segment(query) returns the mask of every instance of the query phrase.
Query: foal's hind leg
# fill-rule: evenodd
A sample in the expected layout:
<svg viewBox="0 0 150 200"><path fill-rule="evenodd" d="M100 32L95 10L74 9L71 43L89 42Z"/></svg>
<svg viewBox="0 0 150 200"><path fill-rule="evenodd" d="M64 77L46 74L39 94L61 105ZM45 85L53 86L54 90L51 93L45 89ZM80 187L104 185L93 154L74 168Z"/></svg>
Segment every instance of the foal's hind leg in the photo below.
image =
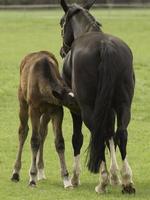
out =
<svg viewBox="0 0 150 200"><path fill-rule="evenodd" d="M72 143L74 151L74 158L73 175L71 181L73 186L78 186L80 183L79 177L80 173L80 150L82 146L83 142L83 136L81 131L82 127L82 120L80 115L77 115L73 113L70 114L72 114L73 126L73 130Z"/></svg>
<svg viewBox="0 0 150 200"><path fill-rule="evenodd" d="M63 139L62 128L63 113L63 109L62 107L58 107L58 108L54 115L53 113L52 120L53 128L55 136L55 144L56 150L58 154L60 160L61 174L62 180L63 178L64 187L67 188L71 186L71 182L69 178L69 174L66 166L65 156L64 154L65 150L64 137Z"/></svg>
<svg viewBox="0 0 150 200"><path fill-rule="evenodd" d="M21 160L23 148L25 140L26 140L29 128L28 127L28 106L25 100L20 98L20 110L19 112L20 124L18 132L19 140L19 147L16 160L14 166L13 174L11 180L17 182L18 182L20 177L19 178L19 174L21 167Z"/></svg>
<svg viewBox="0 0 150 200"><path fill-rule="evenodd" d="M30 186L34 186L36 185L37 175L37 170L36 161L38 152L40 145L40 136L39 132L40 118L40 114L38 110L32 107L30 107L30 114L32 126L32 130L31 145L32 157L30 171L30 179L29 184Z"/></svg>
<svg viewBox="0 0 150 200"><path fill-rule="evenodd" d="M130 121L130 107L126 106L127 105L123 105L117 109L117 128L116 137L116 141L118 145L120 150L123 163L122 169L121 171L122 181L122 185L123 189L122 191L123 193L127 193L132 194L130 193L135 193L135 189L133 186L132 175L132 171L130 166L127 160L126 155L127 138L128 136L127 127Z"/></svg>
<svg viewBox="0 0 150 200"><path fill-rule="evenodd" d="M50 120L50 116L52 115L48 112L46 113L45 113L41 116L40 121L40 127L39 131L41 140L40 145L40 146L37 157L37 161L38 175L38 180L46 179L45 173L44 172L44 168L43 153L44 144L48 131L48 123Z"/></svg>

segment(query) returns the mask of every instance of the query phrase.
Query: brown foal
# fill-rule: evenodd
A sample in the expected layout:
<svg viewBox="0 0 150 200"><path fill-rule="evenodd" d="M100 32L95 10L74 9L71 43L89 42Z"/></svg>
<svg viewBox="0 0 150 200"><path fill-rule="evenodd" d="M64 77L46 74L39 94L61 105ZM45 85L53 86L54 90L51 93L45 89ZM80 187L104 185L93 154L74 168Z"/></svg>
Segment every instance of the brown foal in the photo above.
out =
<svg viewBox="0 0 150 200"><path fill-rule="evenodd" d="M15 162L13 174L11 179L16 182L19 181L19 174L21 167L21 159L24 143L27 137L29 128L28 127L28 118L30 117L31 121L32 129L31 145L32 155L31 165L29 175L30 173L30 177L29 186L35 186L37 178L40 180L45 178L44 170L43 153L43 147L45 139L47 135L48 124L51 118L55 137L55 142L56 150L58 154L60 160L61 174L65 188L71 186L68 171L66 165L64 151L64 140L62 132L63 109L62 105L63 105L69 108L76 108L76 102L73 94L69 88L65 84L60 76L58 67L58 63L55 57L52 53L44 51L28 54L22 61L20 67L20 82L19 86L18 95L20 106L19 119L20 117L20 124L18 132L19 136L19 147L17 157Z"/></svg>

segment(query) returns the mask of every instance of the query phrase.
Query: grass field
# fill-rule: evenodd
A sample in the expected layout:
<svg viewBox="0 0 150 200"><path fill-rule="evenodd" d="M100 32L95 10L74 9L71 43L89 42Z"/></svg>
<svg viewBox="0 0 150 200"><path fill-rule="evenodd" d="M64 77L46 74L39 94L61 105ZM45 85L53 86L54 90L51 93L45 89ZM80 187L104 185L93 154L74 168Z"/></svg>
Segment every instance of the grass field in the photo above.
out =
<svg viewBox="0 0 150 200"><path fill-rule="evenodd" d="M21 60L27 53L39 50L50 50L56 55L60 63L60 69L62 61L59 56L59 52L61 41L59 23L60 16L63 14L60 10L40 11L0 11L0 199L7 200L70 200L86 200L95 200L100 199L117 200L123 199L150 200L150 141L149 137L150 133L150 59L150 10L144 10L140 9L136 10L93 10L92 13L103 25L103 31L116 35L128 43L132 50L134 55L134 64L136 76L136 88L132 111L132 120L129 127L128 158L133 170L134 180L137 191L136 196L122 196L120 188L115 188L109 187L108 194L104 195L98 195L93 191L98 181L98 176L90 174L87 170L84 164L85 158L85 152L88 142L89 134L87 129L83 127L84 139L84 143L82 151L82 163L81 186L73 190L64 190L60 177L59 168L59 163L55 151L52 132L50 123L49 128L49 133L45 147L45 161L47 180L38 183L37 188L33 189L28 187L28 172L30 164L30 156L29 137L24 149L21 177L21 181L16 184L10 181L13 165L16 154L18 142L17 132L18 126L18 112L17 89L19 78L19 64ZM66 143L66 155L69 171L72 172L73 154L71 144L72 127L69 112L65 109L65 117L63 126L63 130ZM120 155L117 153L118 157L120 161Z"/></svg>

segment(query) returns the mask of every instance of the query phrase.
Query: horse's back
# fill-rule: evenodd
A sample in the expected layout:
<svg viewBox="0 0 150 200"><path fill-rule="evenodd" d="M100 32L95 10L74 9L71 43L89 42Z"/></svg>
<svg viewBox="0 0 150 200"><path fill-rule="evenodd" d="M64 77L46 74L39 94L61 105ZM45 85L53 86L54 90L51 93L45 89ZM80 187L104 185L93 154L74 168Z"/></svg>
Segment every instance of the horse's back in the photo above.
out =
<svg viewBox="0 0 150 200"><path fill-rule="evenodd" d="M75 40L75 41L72 48L74 56L76 55L77 58L82 57L81 59L85 59L89 62L86 63L89 63L90 59L92 63L94 60L99 58L99 62L102 56L102 51L107 49L112 51L112 53L117 55L116 58L117 59L121 61L121 60L127 64L130 64L131 63L133 58L132 53L130 49L126 43L119 38L108 34L96 32L92 32L94 33L87 33Z"/></svg>
<svg viewBox="0 0 150 200"><path fill-rule="evenodd" d="M72 65L74 77L73 75L72 79L72 83L73 89L78 98L79 97L81 104L88 104L94 107L95 99L97 94L97 90L99 79L99 74L100 70L101 64L106 54L111 58L114 65L112 63L113 70L111 69L117 78L116 82L120 85L120 84L124 86L127 81L133 89L134 85L133 81L134 82L133 78L134 74L132 64L132 53L129 47L120 39L110 35L102 34L96 32L94 33L90 33L84 34L84 36L79 38L74 42L72 50ZM118 87L116 83L116 88ZM103 79L103 77L100 78Z"/></svg>

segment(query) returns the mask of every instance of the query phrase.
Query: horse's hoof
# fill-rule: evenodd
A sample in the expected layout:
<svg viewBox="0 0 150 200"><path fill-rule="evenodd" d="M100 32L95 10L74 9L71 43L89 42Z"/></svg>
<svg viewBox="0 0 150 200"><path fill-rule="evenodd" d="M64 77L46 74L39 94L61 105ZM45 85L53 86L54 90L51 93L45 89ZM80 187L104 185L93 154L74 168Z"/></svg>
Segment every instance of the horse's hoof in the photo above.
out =
<svg viewBox="0 0 150 200"><path fill-rule="evenodd" d="M43 169L39 169L38 172L37 179L38 181L43 180L47 179L46 178L45 174Z"/></svg>
<svg viewBox="0 0 150 200"><path fill-rule="evenodd" d="M102 185L99 185L95 187L95 189L96 193L101 194L105 194L106 192L106 188L102 187L100 186Z"/></svg>
<svg viewBox="0 0 150 200"><path fill-rule="evenodd" d="M78 187L80 184L80 180L77 178L72 178L71 181L72 186L74 187Z"/></svg>
<svg viewBox="0 0 150 200"><path fill-rule="evenodd" d="M63 182L65 190L66 189L73 189L73 186L69 177L65 178L64 178Z"/></svg>
<svg viewBox="0 0 150 200"><path fill-rule="evenodd" d="M34 182L33 180L29 182L29 186L35 188L33 187L37 187L36 186L35 180Z"/></svg>
<svg viewBox="0 0 150 200"><path fill-rule="evenodd" d="M64 185L64 188L70 190L72 190L74 188L72 184L71 185L67 184L69 185Z"/></svg>
<svg viewBox="0 0 150 200"><path fill-rule="evenodd" d="M110 179L110 184L113 186L120 186L121 184L121 182L118 176L111 176Z"/></svg>
<svg viewBox="0 0 150 200"><path fill-rule="evenodd" d="M14 173L11 178L12 181L15 182L19 182L20 178L19 179L19 174L18 173Z"/></svg>
<svg viewBox="0 0 150 200"><path fill-rule="evenodd" d="M136 192L135 187L134 189L132 182L131 184L124 186L126 185L123 185L122 194L135 194Z"/></svg>

